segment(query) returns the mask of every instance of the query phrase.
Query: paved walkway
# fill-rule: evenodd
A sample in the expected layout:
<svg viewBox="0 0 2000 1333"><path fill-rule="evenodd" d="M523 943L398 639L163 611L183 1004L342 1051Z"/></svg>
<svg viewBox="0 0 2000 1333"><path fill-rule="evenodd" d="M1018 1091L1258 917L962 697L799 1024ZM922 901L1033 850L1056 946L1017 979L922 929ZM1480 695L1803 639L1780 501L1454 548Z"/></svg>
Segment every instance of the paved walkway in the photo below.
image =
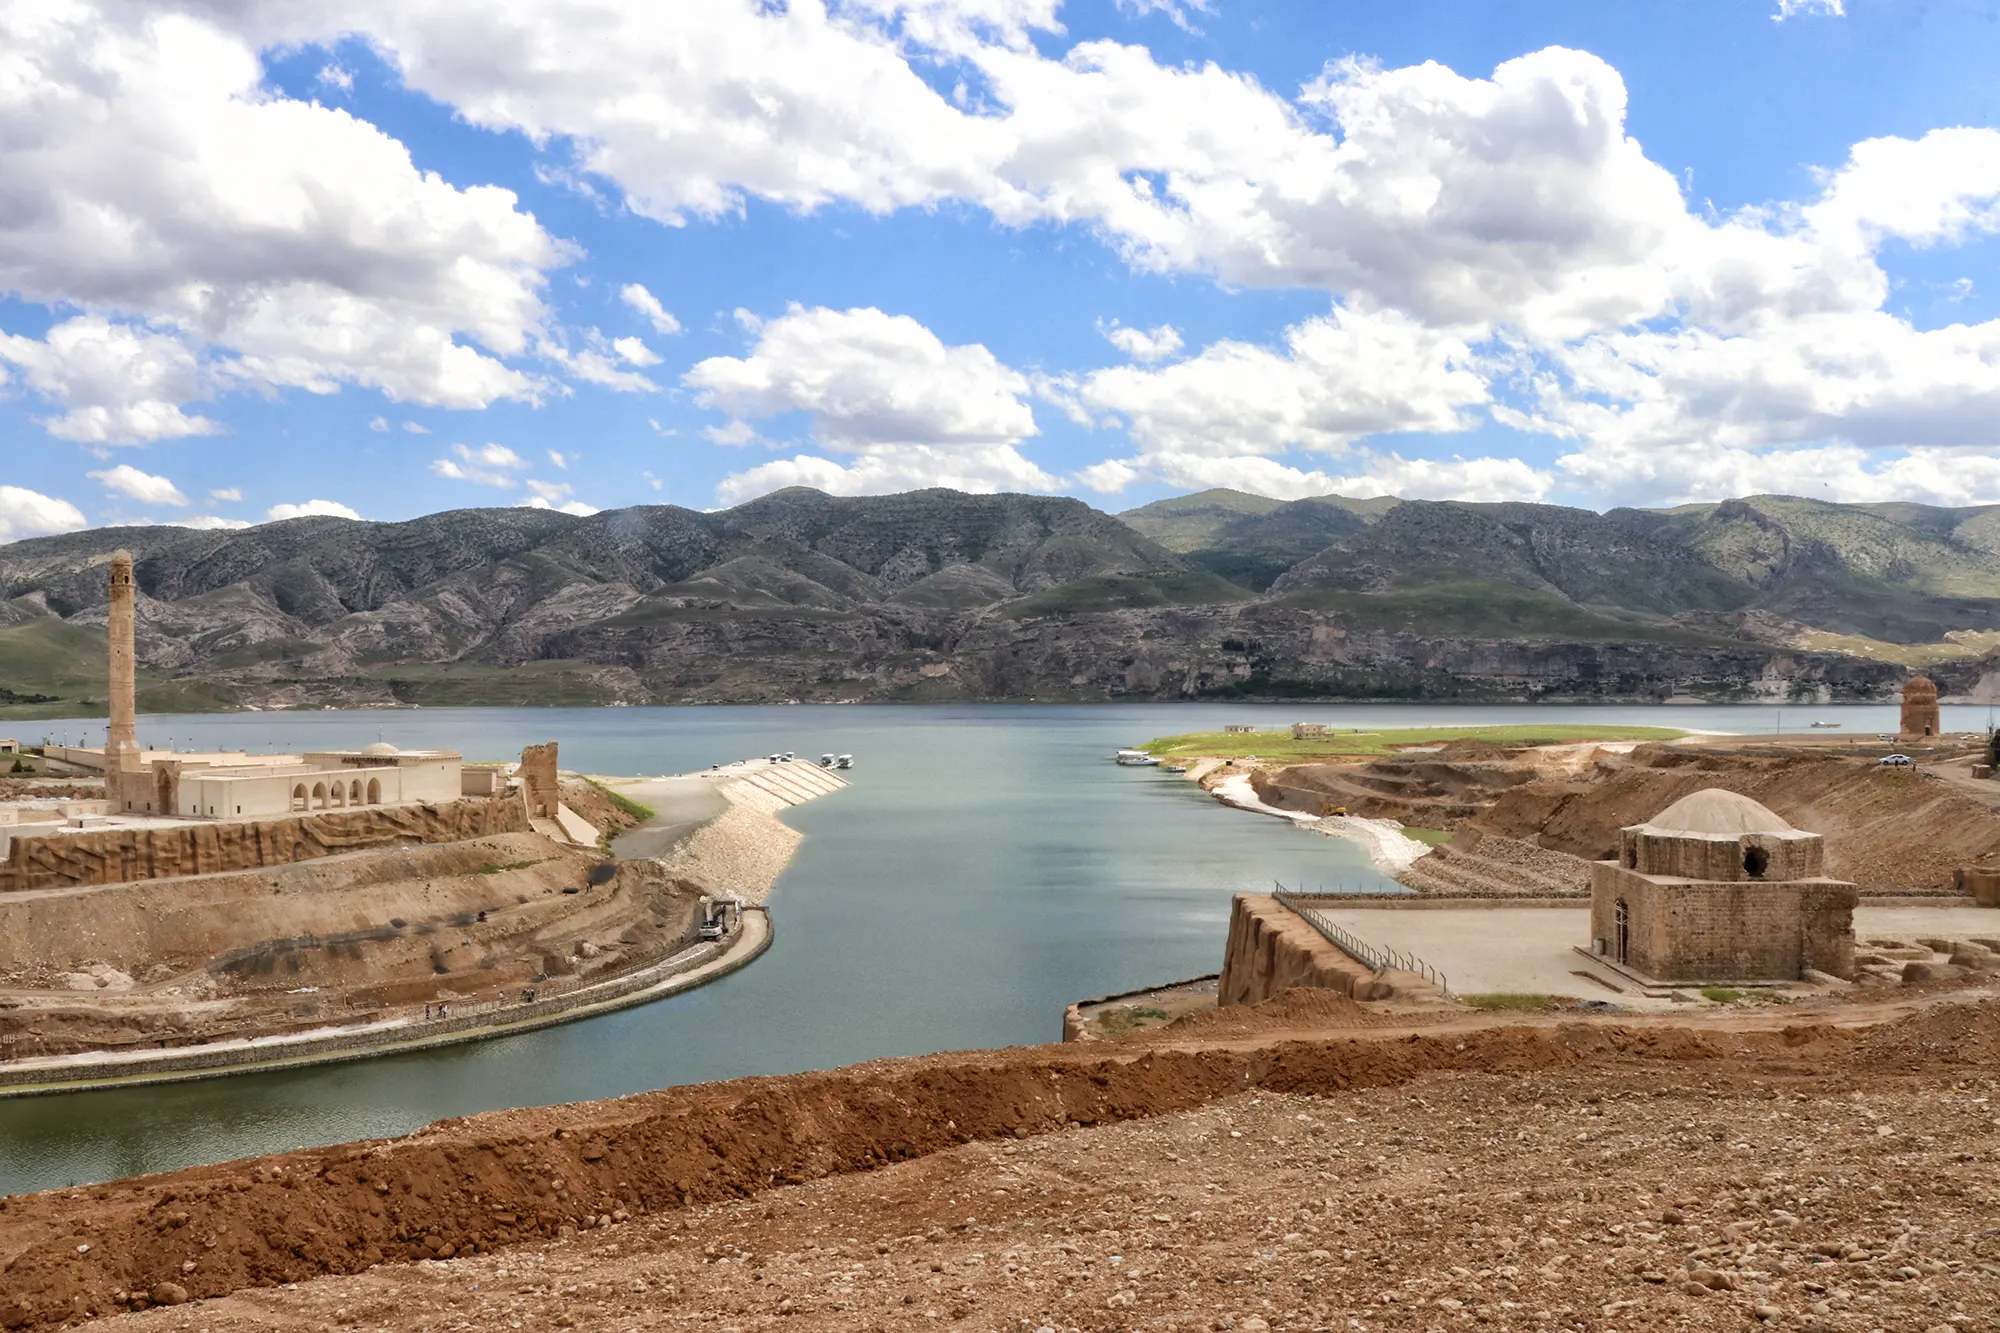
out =
<svg viewBox="0 0 2000 1333"><path fill-rule="evenodd" d="M1590 942L1590 915L1587 906L1552 908L1434 908L1342 907L1322 902L1314 904L1335 924L1367 942L1414 954L1447 975L1452 994L1533 993L1610 1001L1635 1008L1670 1008L1674 1002L1646 1000L1635 984L1593 964L1573 950ZM2000 937L2000 910L1975 908L1863 907L1855 911L1856 938L1910 938L1914 936ZM1622 994L1590 978L1591 974L1625 988Z"/></svg>

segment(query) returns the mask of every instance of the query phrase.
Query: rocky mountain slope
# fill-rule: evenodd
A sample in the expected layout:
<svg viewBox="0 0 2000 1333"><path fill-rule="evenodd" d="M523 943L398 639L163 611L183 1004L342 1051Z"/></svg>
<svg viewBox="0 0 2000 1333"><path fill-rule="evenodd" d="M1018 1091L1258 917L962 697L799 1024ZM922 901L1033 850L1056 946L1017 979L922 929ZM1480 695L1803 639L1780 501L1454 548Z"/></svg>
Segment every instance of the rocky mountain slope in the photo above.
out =
<svg viewBox="0 0 2000 1333"><path fill-rule="evenodd" d="M228 533L161 527L94 530L0 546L0 712L50 716L102 710L103 558L122 545L136 554L144 705L155 710L341 703L554 703L801 699L1306 697L1451 698L1878 697L1923 663L1961 692L1986 677L1982 653L2000 640L2000 507L1846 506L1775 496L1656 511L1324 498L1284 503L1222 490L1173 499L1114 517L1067 498L929 491L857 499L794 488L715 514L651 505L580 517L529 509L462 510L391 524L309 517Z"/></svg>

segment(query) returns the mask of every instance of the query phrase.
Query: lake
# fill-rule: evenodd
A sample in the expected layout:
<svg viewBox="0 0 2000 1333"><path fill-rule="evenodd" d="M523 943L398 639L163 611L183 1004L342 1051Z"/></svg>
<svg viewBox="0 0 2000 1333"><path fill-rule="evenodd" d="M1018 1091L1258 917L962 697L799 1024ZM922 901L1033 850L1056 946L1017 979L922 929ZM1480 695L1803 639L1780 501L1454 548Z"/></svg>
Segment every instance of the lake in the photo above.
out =
<svg viewBox="0 0 2000 1333"><path fill-rule="evenodd" d="M142 717L139 734L149 746L289 752L391 743L457 749L470 760L515 758L523 744L557 739L564 767L605 774L668 774L780 750L853 753L852 788L786 814L808 837L771 898L775 945L751 967L694 992L572 1025L430 1053L144 1089L0 1101L0 1193L12 1193L412 1130L433 1119L490 1109L610 1097L676 1084L843 1065L871 1058L1057 1040L1068 1001L1217 971L1232 893L1268 890L1274 879L1349 890L1390 890L1356 845L1222 807L1183 779L1107 762L1116 747L1241 720L1270 728L1301 720L1348 728L1604 721L1751 733L1837 720L1846 734L1895 728L1894 706L1740 707L1170 704L1090 706L991 705L341 711ZM102 744L103 720L0 724L23 740ZM1988 710L1946 707L1947 729L1981 729Z"/></svg>

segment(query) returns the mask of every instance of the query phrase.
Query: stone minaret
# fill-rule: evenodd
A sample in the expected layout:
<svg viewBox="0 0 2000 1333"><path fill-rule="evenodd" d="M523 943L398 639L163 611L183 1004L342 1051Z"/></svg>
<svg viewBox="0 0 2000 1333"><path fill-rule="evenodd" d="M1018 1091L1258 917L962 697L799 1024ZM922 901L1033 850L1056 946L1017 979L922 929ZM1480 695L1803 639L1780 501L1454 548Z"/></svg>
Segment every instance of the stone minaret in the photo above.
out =
<svg viewBox="0 0 2000 1333"><path fill-rule="evenodd" d="M141 755L136 736L135 677L135 591L132 555L121 549L112 555L109 565L109 724L105 755L106 793L116 811L136 807L146 796Z"/></svg>

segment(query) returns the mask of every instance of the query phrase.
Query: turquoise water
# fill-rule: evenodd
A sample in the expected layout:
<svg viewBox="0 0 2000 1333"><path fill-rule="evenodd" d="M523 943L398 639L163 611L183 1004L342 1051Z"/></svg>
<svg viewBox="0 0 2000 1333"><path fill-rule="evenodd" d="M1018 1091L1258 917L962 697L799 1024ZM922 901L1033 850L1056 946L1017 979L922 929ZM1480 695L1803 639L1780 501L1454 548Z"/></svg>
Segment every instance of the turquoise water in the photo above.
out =
<svg viewBox="0 0 2000 1333"><path fill-rule="evenodd" d="M1301 719L1348 727L1608 721L1764 733L1779 721L1771 708L1500 706L962 706L358 711L142 718L147 743L292 752L374 742L457 748L469 758L511 758L526 743L558 739L563 766L602 773L674 773L777 750L854 753L853 788L786 815L808 837L770 900L777 934L772 950L750 968L684 996L555 1029L450 1049L301 1071L124 1091L0 1102L0 1193L11 1193L358 1138L404 1133L436 1118L490 1109L615 1096L680 1083L836 1066L872 1058L1056 1040L1068 1001L1218 970L1231 894L1267 890L1274 879L1353 889L1392 889L1355 845L1222 807L1181 778L1109 764L1111 750L1156 736L1246 721L1270 727ZM1895 726L1895 709L1878 705L1784 709L1785 730L1833 719L1849 734ZM22 740L102 738L102 722L12 724ZM1947 728L1978 729L1987 710L1946 708Z"/></svg>

